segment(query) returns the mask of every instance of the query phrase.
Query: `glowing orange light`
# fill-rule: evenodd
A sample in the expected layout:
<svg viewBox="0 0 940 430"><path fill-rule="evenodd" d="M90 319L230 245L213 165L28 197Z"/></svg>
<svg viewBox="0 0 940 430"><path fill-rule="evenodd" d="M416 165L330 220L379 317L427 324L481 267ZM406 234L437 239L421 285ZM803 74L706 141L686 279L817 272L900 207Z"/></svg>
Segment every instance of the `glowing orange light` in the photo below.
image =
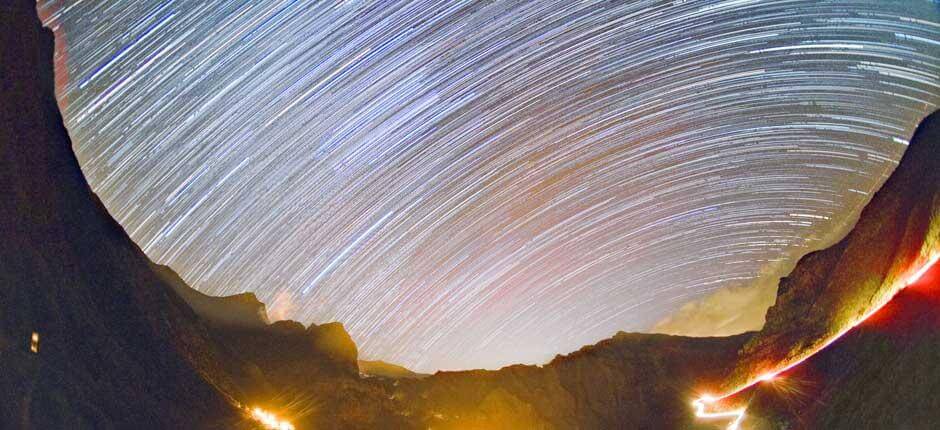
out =
<svg viewBox="0 0 940 430"><path fill-rule="evenodd" d="M908 279L906 286L916 283L939 259L940 261L940 254L938 254L931 258L924 266Z"/></svg>
<svg viewBox="0 0 940 430"><path fill-rule="evenodd" d="M738 430L745 415L745 407L727 412L706 412L706 405L731 397L761 382L772 380L782 373L797 366L836 341L849 331L857 326L879 311L890 299L875 307L831 338L827 339L823 344L812 352L778 370L762 374L757 378L717 398L707 394L693 401L696 417L708 419L721 419L734 418L726 430ZM935 264L940 260L940 253L929 259L926 264L909 277L899 291L915 283Z"/></svg>
<svg viewBox="0 0 940 430"><path fill-rule="evenodd" d="M36 332L32 332L32 333L30 341L30 351L35 354L38 354L39 346L39 334Z"/></svg>
<svg viewBox="0 0 940 430"><path fill-rule="evenodd" d="M776 378L777 374L778 373L765 373L759 377L759 380L764 382L771 381Z"/></svg>
<svg viewBox="0 0 940 430"><path fill-rule="evenodd" d="M260 408L255 407L251 409L251 417L260 423L266 428L272 430L295 430L294 426L288 422L280 419L275 415Z"/></svg>

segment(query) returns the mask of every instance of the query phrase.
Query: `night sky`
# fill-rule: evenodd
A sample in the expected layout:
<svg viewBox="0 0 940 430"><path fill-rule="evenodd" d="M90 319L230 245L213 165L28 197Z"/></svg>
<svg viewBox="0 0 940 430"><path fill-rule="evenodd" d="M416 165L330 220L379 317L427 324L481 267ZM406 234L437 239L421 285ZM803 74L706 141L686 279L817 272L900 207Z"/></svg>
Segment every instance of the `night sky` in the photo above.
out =
<svg viewBox="0 0 940 430"><path fill-rule="evenodd" d="M142 1L40 1L48 25L58 28L60 100L82 169L108 208L153 260L173 266L193 287L216 296L254 290L274 317L310 322L343 321L364 356L395 362L421 371L541 362L622 331L721 333L757 324L777 279L800 255L837 239L897 163L918 120L940 104L940 5L930 1L494 1Z"/></svg>

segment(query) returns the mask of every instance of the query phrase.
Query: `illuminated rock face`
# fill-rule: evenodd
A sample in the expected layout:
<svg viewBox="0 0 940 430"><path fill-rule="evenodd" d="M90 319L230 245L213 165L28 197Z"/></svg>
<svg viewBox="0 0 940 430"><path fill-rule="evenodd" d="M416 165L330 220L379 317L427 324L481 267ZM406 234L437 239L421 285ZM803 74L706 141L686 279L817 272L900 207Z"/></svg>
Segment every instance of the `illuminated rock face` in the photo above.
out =
<svg viewBox="0 0 940 430"><path fill-rule="evenodd" d="M920 279L901 291L884 306L828 346L798 365L777 375L773 380L752 386L723 400L725 410L748 407L742 428L754 430L797 429L935 429L940 421L940 398L935 394L940 388L940 271L940 264L933 264Z"/></svg>
<svg viewBox="0 0 940 430"><path fill-rule="evenodd" d="M733 386L782 362L802 356L892 295L902 286L911 269L923 264L931 250L940 249L940 114L934 113L922 122L897 168L861 213L857 224L842 240L830 247L804 256L789 275L781 280L776 304L768 310L765 326L742 350L738 369L728 385Z"/></svg>
<svg viewBox="0 0 940 430"><path fill-rule="evenodd" d="M190 287L170 267L159 265L152 265L156 273L193 309L195 313L212 322L229 327L252 328L264 327L269 324L265 305L252 293L245 293L222 297L209 296Z"/></svg>

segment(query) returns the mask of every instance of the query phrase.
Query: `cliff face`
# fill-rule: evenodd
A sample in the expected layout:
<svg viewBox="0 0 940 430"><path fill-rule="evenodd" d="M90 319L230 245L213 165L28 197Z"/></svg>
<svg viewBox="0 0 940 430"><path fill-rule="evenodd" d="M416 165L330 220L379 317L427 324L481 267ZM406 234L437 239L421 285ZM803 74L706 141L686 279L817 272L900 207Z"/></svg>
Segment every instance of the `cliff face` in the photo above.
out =
<svg viewBox="0 0 940 430"><path fill-rule="evenodd" d="M232 395L242 404L261 407L287 417L300 429L321 428L352 429L394 428L419 429L419 423L404 413L405 408L389 396L390 382L360 379L357 347L341 323L312 324L306 327L297 321L278 321L270 324L264 307L250 292L221 298L208 296L190 288L171 268L153 265L156 272L194 311L203 327L207 342L212 345L217 353L213 358L219 362L221 375L217 379L232 380Z"/></svg>
<svg viewBox="0 0 940 430"><path fill-rule="evenodd" d="M227 352L223 360L232 364L231 374L243 391L242 402L272 410L289 417L299 429L331 428L340 429L405 428L418 428L416 424L400 413L402 407L389 398L385 387L359 378L356 346L340 323L304 326L295 321L278 321L268 326L254 327L225 326L210 322L211 338Z"/></svg>
<svg viewBox="0 0 940 430"><path fill-rule="evenodd" d="M253 293L245 293L222 297L215 297L204 294L188 286L171 268L161 265L152 265L154 271L167 284L199 315L205 320L211 321L217 324L231 327L252 328L264 327L270 323L265 306Z"/></svg>
<svg viewBox="0 0 940 430"><path fill-rule="evenodd" d="M152 271L148 259L109 215L87 184L76 161L55 100L52 64L53 36L37 19L35 1L17 0L0 4L0 150L0 240L0 358L4 369L0 374L0 422L19 428L73 428L128 427L141 422L172 428L221 425L237 415L222 391L235 391L225 378L211 379L207 375L223 375L215 352L196 316ZM31 333L39 335L39 353L29 352Z"/></svg>
<svg viewBox="0 0 940 430"><path fill-rule="evenodd" d="M822 342L848 327L868 311L882 304L901 288L913 269L922 265L933 250L940 249L940 113L934 113L924 120L915 133L900 163L862 212L856 225L841 241L826 249L808 254L800 260L790 275L781 280L775 305L768 310L765 327L741 350L738 368L728 384L733 386L786 362L793 361L815 350Z"/></svg>

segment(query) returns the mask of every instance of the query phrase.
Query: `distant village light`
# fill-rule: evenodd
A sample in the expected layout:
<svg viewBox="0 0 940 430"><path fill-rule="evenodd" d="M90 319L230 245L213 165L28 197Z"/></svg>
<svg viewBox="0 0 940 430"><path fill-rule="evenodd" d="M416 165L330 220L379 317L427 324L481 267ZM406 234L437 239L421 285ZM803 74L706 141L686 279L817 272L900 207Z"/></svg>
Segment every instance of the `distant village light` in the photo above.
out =
<svg viewBox="0 0 940 430"><path fill-rule="evenodd" d="M39 336L38 332L32 332L30 346L30 351L35 354L38 354L39 346Z"/></svg>

